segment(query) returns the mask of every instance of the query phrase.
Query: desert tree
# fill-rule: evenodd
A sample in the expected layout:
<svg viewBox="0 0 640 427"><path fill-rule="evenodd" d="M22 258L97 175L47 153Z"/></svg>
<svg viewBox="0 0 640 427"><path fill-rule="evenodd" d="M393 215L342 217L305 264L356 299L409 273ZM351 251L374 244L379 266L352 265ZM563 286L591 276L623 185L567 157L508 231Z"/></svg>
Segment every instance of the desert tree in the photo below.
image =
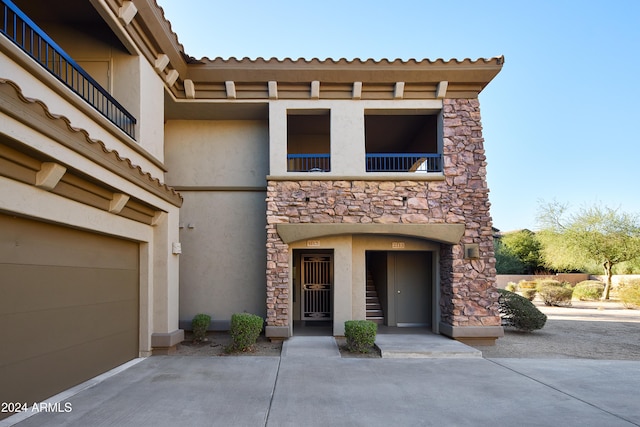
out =
<svg viewBox="0 0 640 427"><path fill-rule="evenodd" d="M524 273L529 274L535 273L544 267L541 253L541 245L534 232L526 229L509 232L503 234L500 240L508 250L520 260L523 265Z"/></svg>
<svg viewBox="0 0 640 427"><path fill-rule="evenodd" d="M573 214L568 214L568 205L553 201L549 203L541 202L537 218L540 229L537 236L542 245L543 258L549 267L559 270L568 270L581 269L590 262L595 262L601 265L607 278L603 298L608 300L611 287L612 269L614 265L640 257L640 222L638 215L621 212L617 209L613 209L596 205L582 208Z"/></svg>

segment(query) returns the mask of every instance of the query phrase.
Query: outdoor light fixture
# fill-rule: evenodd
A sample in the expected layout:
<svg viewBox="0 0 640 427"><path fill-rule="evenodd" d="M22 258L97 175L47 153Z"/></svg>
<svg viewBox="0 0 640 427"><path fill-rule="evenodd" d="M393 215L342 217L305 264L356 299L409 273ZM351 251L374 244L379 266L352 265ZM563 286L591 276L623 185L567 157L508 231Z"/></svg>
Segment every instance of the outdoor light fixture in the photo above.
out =
<svg viewBox="0 0 640 427"><path fill-rule="evenodd" d="M479 245L477 244L465 244L464 247L464 258L467 259L477 259L480 257L479 252Z"/></svg>

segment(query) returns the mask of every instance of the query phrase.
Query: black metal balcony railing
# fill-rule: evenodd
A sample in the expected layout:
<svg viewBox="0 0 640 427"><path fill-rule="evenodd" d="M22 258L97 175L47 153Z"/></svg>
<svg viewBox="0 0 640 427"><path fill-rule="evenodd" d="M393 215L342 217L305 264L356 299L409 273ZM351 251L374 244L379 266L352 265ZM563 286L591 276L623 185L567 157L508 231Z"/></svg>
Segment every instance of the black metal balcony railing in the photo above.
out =
<svg viewBox="0 0 640 427"><path fill-rule="evenodd" d="M1 5L0 12L0 32L51 73L114 124L135 140L135 129L136 119L123 107L42 30L10 0L0 0Z"/></svg>
<svg viewBox="0 0 640 427"><path fill-rule="evenodd" d="M330 171L330 154L287 154L287 172L326 172Z"/></svg>
<svg viewBox="0 0 640 427"><path fill-rule="evenodd" d="M442 172L442 163L440 154L428 153L368 153L366 156L366 168L367 172L413 172L417 173Z"/></svg>

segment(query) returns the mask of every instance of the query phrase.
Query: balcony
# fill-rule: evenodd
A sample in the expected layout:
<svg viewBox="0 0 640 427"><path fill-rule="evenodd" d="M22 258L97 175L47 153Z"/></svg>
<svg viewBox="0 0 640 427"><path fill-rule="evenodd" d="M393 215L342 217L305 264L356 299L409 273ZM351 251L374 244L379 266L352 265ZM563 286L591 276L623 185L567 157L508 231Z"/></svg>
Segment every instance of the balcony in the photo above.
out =
<svg viewBox="0 0 640 427"><path fill-rule="evenodd" d="M330 172L330 154L287 154L287 172Z"/></svg>
<svg viewBox="0 0 640 427"><path fill-rule="evenodd" d="M399 173L403 172L418 173L442 172L442 157L440 154L428 153L368 153L366 156L366 172L382 172Z"/></svg>
<svg viewBox="0 0 640 427"><path fill-rule="evenodd" d="M42 30L27 16L9 0L0 0L0 32L64 84L130 137L135 140L135 131L136 119L123 107Z"/></svg>

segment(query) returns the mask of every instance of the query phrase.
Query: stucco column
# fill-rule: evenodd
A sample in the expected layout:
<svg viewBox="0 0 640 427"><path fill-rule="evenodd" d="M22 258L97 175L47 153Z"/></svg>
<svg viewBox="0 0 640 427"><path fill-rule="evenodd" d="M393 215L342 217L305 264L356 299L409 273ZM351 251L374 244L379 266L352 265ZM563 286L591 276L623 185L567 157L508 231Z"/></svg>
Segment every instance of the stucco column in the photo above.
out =
<svg viewBox="0 0 640 427"><path fill-rule="evenodd" d="M352 237L349 235L331 241L334 248L334 263L333 318L333 335L338 336L344 336L344 322L353 319L352 314L352 280L353 262Z"/></svg>
<svg viewBox="0 0 640 427"><path fill-rule="evenodd" d="M176 345L184 340L184 331L178 328L179 292L179 253L174 253L174 243L179 243L178 223L179 217L177 208L172 208L169 213L162 214L154 227L153 256L153 332L151 338L151 344L155 355L173 351Z"/></svg>

